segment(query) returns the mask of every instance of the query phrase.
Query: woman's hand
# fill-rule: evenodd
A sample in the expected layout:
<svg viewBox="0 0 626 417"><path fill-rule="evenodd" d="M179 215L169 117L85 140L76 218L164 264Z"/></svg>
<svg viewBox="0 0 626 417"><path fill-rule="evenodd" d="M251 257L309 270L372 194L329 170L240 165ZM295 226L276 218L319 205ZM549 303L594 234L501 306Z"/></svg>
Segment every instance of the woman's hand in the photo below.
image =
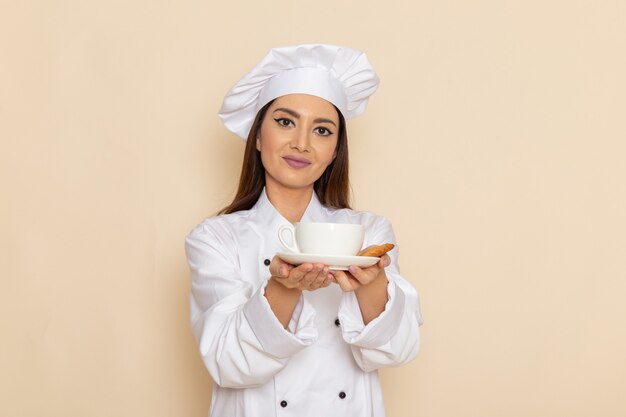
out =
<svg viewBox="0 0 626 417"><path fill-rule="evenodd" d="M311 291L326 287L333 281L333 277L329 272L328 267L319 263L315 264L308 263L296 267L283 261L279 257L275 256L270 264L269 269L271 277L265 289L265 296L272 310L284 328L287 329L295 307L304 290Z"/></svg>
<svg viewBox="0 0 626 417"><path fill-rule="evenodd" d="M362 268L354 266L350 266L348 271L335 270L331 272L335 280L344 292L355 291L364 286L366 286L379 279L384 279L386 282L386 276L383 269L390 264L390 259L388 255L384 255L376 264L366 268Z"/></svg>
<svg viewBox="0 0 626 417"><path fill-rule="evenodd" d="M388 299L387 290L388 281L385 272L384 268L389 265L391 261L388 255L383 255L377 264L366 268L361 268L354 266L349 266L349 272L343 271L333 271L332 274L342 290L346 292L350 291L354 291L358 302L364 324L366 325L381 314L384 310Z"/></svg>
<svg viewBox="0 0 626 417"><path fill-rule="evenodd" d="M269 268L271 275L271 279L281 284L288 289L292 289L312 291L329 286L333 281L333 276L329 271L327 266L320 263L305 263L298 266L294 266L283 261L279 257L275 256L270 264Z"/></svg>

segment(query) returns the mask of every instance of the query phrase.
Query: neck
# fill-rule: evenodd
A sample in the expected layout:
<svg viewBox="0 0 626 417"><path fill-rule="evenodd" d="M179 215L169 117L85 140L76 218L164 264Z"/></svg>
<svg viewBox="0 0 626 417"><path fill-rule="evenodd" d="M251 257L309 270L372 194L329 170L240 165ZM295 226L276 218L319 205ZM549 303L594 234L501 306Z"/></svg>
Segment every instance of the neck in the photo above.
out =
<svg viewBox="0 0 626 417"><path fill-rule="evenodd" d="M266 186L266 193L268 198L271 203L281 215L291 223L296 223L301 219L309 204L312 197L313 190L313 186L302 188L298 188L294 189L282 187L273 187L269 182Z"/></svg>

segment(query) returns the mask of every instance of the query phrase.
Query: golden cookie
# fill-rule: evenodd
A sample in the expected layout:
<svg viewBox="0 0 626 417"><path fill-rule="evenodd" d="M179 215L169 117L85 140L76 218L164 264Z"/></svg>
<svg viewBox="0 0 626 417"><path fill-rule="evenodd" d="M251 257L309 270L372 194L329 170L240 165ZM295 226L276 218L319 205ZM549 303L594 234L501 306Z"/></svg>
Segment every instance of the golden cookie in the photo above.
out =
<svg viewBox="0 0 626 417"><path fill-rule="evenodd" d="M394 244L389 243L385 243L385 244L374 246L367 248L361 253L360 252L359 256L380 257L384 255L386 253L394 248Z"/></svg>

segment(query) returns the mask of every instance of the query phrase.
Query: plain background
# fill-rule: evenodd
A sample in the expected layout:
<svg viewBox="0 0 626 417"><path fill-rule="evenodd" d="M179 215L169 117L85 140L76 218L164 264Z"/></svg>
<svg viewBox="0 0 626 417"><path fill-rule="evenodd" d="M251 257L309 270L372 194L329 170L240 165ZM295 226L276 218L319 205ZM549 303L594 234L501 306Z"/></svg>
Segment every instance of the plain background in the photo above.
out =
<svg viewBox="0 0 626 417"><path fill-rule="evenodd" d="M366 51L383 81L364 116L349 123L354 205L390 217L399 240L401 271L421 292L424 319L422 349L418 359L405 367L381 371L389 417L624 416L626 377L626 144L626 3L622 1L450 1L262 1L0 1L0 416L92 417L129 416L206 416L212 383L200 360L188 323L189 275L184 254L184 237L193 227L232 199L239 172L244 143L223 128L216 115L225 91L272 47L309 42L342 44Z"/></svg>

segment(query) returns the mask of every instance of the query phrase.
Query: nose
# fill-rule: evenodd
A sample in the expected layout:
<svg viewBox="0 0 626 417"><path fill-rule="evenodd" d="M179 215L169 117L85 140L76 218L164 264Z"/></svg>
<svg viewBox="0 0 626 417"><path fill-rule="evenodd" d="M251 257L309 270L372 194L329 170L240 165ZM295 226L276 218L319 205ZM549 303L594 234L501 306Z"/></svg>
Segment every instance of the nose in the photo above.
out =
<svg viewBox="0 0 626 417"><path fill-rule="evenodd" d="M301 152L310 152L310 138L307 129L301 126L295 133L294 131L294 136L292 140L291 147Z"/></svg>

